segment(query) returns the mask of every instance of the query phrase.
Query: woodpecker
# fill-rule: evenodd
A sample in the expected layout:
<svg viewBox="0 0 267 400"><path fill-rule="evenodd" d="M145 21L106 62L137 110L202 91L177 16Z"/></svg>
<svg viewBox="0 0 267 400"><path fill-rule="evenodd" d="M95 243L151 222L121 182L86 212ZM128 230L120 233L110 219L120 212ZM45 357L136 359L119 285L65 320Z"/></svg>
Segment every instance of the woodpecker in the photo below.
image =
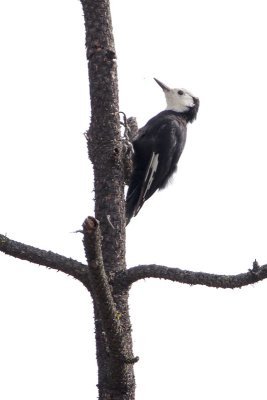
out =
<svg viewBox="0 0 267 400"><path fill-rule="evenodd" d="M133 171L130 180L126 198L126 224L130 222L131 218L137 215L146 200L150 198L157 190L165 188L170 178L177 169L177 164L185 146L187 131L187 123L192 123L197 115L200 100L184 89L170 88L155 78L154 79L161 88L162 88L166 98L167 105L166 109L155 116L148 121L145 126L140 129L137 136L133 141Z"/></svg>

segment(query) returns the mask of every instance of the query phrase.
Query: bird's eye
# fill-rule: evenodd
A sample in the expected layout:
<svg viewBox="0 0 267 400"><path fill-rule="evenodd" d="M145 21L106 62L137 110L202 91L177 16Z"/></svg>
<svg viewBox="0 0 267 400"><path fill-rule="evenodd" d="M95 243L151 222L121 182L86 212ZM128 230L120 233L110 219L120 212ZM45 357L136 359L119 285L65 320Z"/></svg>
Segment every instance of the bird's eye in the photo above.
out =
<svg viewBox="0 0 267 400"><path fill-rule="evenodd" d="M184 91L182 90L178 90L178 94L180 95L184 95Z"/></svg>

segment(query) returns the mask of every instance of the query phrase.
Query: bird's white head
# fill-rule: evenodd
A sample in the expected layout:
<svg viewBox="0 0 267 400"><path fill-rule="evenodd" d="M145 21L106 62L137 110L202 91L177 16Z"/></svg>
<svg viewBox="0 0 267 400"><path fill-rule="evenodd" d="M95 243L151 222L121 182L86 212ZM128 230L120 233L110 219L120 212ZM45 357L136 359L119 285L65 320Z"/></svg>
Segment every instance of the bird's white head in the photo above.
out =
<svg viewBox="0 0 267 400"><path fill-rule="evenodd" d="M186 90L177 88L172 89L167 86L155 78L154 79L163 90L166 98L167 106L166 110L172 110L180 113L184 113L195 110L195 117L198 110L199 102L199 100Z"/></svg>

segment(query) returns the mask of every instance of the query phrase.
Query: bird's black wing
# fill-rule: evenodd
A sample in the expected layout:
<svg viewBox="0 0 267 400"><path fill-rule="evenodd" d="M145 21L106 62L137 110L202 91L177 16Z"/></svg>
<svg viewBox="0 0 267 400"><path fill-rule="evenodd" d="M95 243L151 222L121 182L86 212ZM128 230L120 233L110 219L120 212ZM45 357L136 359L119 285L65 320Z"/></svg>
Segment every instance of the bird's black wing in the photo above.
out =
<svg viewBox="0 0 267 400"><path fill-rule="evenodd" d="M186 125L177 118L168 116L161 118L154 118L148 122L146 126L142 128L141 133L133 143L135 152L133 173L131 178L126 200L126 216L128 221L137 214L146 200L152 196L157 189L164 188L172 174L176 171L179 158L183 150L186 138Z"/></svg>

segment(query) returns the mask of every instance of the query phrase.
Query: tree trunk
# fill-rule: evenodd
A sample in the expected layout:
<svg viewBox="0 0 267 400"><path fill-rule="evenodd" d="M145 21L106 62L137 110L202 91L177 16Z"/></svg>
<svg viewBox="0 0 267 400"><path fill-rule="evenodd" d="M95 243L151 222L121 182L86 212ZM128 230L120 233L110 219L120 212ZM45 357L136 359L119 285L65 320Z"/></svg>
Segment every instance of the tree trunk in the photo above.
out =
<svg viewBox="0 0 267 400"><path fill-rule="evenodd" d="M128 309L128 290L118 290L114 294L112 284L114 274L125 269L125 220L124 197L123 152L120 130L116 57L112 29L109 0L81 0L84 13L86 36L86 44L90 86L91 108L91 124L87 134L89 157L92 162L94 171L95 205L95 214L101 233L100 245L102 253L103 265L109 287L106 291L110 291L116 310L114 315L118 320L121 342L118 347L120 351L113 347L114 340L109 340L109 322L103 322L103 311L93 294L95 317L95 332L97 351L99 399L134 399L135 383L133 369L134 358L132 352L131 326ZM92 251L88 250L88 258L92 257ZM110 320L110 326L115 321Z"/></svg>

